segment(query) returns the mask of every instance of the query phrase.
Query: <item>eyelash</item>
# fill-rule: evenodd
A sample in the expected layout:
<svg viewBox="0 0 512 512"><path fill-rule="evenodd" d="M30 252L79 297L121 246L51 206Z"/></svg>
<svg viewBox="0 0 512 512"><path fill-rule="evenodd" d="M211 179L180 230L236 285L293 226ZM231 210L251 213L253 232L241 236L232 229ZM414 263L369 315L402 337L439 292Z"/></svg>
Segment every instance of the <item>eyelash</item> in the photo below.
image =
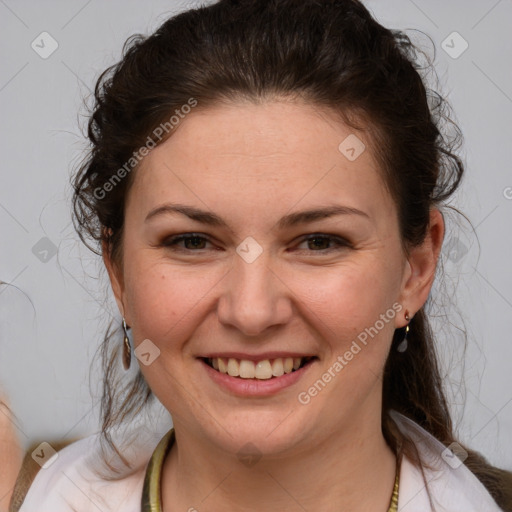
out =
<svg viewBox="0 0 512 512"><path fill-rule="evenodd" d="M299 243L309 242L308 241L321 239L322 240L327 240L335 244L336 247L318 250L312 250L308 252L315 252L325 254L333 251L352 247L348 241L338 236L323 234L315 234L317 233L306 236ZM196 250L183 248L177 248L177 244L184 241L194 239L204 240L211 243L208 239L200 234L190 233L187 234L177 235L163 241L162 246L175 250L183 252L199 252L207 249L200 249Z"/></svg>

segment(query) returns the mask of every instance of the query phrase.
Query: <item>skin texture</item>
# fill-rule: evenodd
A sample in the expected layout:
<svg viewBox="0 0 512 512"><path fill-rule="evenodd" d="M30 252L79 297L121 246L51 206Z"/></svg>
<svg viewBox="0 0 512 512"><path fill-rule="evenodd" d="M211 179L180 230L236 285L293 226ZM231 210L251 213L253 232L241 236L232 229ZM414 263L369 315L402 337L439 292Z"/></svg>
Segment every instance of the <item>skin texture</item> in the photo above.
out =
<svg viewBox="0 0 512 512"><path fill-rule="evenodd" d="M337 148L354 130L337 120L331 112L310 105L281 99L260 104L235 103L195 110L182 121L173 136L152 151L137 170L126 202L122 266L104 257L119 308L132 329L135 347L148 338L161 352L149 366L138 363L152 391L173 416L177 442L165 461L162 479L163 510L259 510L387 511L397 463L381 432L382 372L395 328L404 326L406 310L411 317L425 303L431 287L444 233L442 214L434 208L426 241L406 257L401 248L396 207L383 182L365 133L356 133L368 148L354 161L349 161ZM270 397L247 398L233 395L213 383L198 356L216 351L259 353L275 350L317 355L305 378ZM308 390L365 329L373 325L395 302L403 307L307 406L298 402L298 393ZM345 214L279 230L277 223L283 215L335 204L357 208L368 215ZM181 203L214 212L226 221L228 228L205 225L180 214L159 214L145 222L148 212L167 203ZM264 251L250 264L236 253L236 247L250 235ZM250 441L263 457L250 468L237 458L237 452ZM164 245L165 240L182 233L200 233L207 241L180 242L174 249ZM312 233L338 235L350 243L339 247L333 242L303 240Z"/></svg>
<svg viewBox="0 0 512 512"><path fill-rule="evenodd" d="M13 421L13 416L8 406L7 397L0 391L0 512L7 512L14 485L19 471L21 467L22 457L22 452Z"/></svg>

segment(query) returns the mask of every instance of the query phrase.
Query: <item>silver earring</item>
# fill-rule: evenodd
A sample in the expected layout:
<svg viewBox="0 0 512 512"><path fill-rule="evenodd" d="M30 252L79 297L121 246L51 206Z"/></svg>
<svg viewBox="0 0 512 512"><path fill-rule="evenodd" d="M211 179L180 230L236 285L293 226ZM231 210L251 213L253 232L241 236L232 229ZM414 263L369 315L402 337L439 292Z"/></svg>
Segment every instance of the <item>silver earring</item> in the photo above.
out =
<svg viewBox="0 0 512 512"><path fill-rule="evenodd" d="M406 351L408 346L408 341L407 337L410 329L409 324L409 323L404 327L400 329L403 331L403 336L397 347L397 351L402 353ZM405 314L405 319L408 323L410 320L410 318L407 311Z"/></svg>
<svg viewBox="0 0 512 512"><path fill-rule="evenodd" d="M122 324L124 336L123 343L123 366L126 371L130 368L131 360L131 347L127 332L128 327L123 316Z"/></svg>

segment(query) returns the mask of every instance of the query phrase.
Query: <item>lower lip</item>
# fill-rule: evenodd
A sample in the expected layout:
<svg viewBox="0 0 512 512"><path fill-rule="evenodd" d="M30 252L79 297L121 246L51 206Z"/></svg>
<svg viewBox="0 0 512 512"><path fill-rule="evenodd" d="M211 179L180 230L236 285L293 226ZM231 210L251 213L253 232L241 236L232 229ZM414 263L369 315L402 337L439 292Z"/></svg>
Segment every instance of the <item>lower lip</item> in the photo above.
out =
<svg viewBox="0 0 512 512"><path fill-rule="evenodd" d="M245 379L238 377L233 377L227 374L222 373L212 368L204 360L200 360L211 379L223 388L237 395L244 396L269 396L277 393L283 389L291 386L299 381L308 371L316 359L310 361L302 367L288 374L263 380L255 379Z"/></svg>

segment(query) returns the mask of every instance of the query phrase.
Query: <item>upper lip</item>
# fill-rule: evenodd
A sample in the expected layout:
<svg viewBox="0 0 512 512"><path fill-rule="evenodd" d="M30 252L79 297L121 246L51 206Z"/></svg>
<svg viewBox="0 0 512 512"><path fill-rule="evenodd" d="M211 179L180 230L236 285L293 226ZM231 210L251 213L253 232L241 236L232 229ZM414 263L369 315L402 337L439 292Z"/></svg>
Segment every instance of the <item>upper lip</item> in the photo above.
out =
<svg viewBox="0 0 512 512"><path fill-rule="evenodd" d="M294 358L298 357L303 358L312 357L316 357L315 355L310 353L284 352L273 351L271 352L266 352L258 354L250 354L239 352L215 352L209 353L199 356L201 358L221 358L228 359L230 358L244 360L260 361L269 359L286 358Z"/></svg>

